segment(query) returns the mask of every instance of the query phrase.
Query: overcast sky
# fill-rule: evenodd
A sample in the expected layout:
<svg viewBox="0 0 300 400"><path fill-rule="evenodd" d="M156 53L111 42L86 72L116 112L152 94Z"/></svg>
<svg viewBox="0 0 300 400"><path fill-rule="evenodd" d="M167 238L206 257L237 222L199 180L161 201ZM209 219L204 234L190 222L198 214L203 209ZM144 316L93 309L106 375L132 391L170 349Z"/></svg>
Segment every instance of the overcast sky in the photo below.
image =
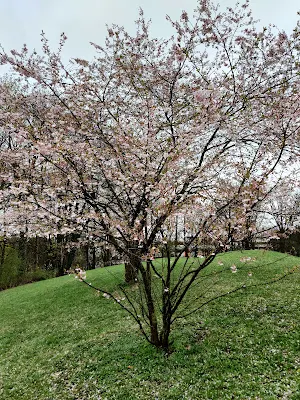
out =
<svg viewBox="0 0 300 400"><path fill-rule="evenodd" d="M0 0L0 42L6 50L20 49L24 42L31 49L40 49L40 32L44 30L52 46L56 48L60 33L64 31L69 38L64 53L64 58L78 57L91 59L94 51L88 43L91 41L102 45L106 32L106 25L114 23L125 26L129 31L133 31L134 21L138 15L138 8L143 7L146 17L152 19L152 35L159 37L168 37L171 31L169 24L165 19L165 15L169 14L173 19L178 18L183 8L191 14L197 4L197 0L68 0ZM300 0L250 0L254 18L260 19L263 26L273 22L279 28L290 32L295 26L298 18L297 13L300 9ZM214 0L223 7L235 5L236 0ZM0 65L0 74L5 71Z"/></svg>

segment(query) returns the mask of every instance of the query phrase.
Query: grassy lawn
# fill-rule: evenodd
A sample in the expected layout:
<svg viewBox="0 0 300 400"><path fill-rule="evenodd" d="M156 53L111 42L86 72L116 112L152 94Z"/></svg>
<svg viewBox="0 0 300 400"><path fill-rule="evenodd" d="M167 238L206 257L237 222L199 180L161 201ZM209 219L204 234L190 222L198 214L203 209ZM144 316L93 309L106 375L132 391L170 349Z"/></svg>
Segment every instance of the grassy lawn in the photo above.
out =
<svg viewBox="0 0 300 400"><path fill-rule="evenodd" d="M272 285L260 286L237 292L209 304L196 313L179 321L173 333L175 351L168 357L145 342L134 322L118 305L104 298L69 275L0 292L0 400L59 400L118 399L122 400L139 399L218 399L300 399L300 272L296 273ZM278 253L254 250L228 253L220 256L203 274L230 267L233 263L237 266L237 273L227 272L213 276L215 280L212 290L221 293L243 283L254 284L268 280L296 265L300 265L300 259ZM88 271L88 282L113 288L115 277L120 280L123 276L123 266ZM243 264L239 261L241 257L256 257L255 261ZM223 266L217 264L221 259Z"/></svg>

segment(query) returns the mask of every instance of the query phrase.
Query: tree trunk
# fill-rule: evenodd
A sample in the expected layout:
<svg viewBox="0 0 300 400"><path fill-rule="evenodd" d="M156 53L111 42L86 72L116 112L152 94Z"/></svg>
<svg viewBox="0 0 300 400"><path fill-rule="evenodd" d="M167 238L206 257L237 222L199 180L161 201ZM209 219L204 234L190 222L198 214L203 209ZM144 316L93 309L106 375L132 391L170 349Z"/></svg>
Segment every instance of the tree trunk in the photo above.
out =
<svg viewBox="0 0 300 400"><path fill-rule="evenodd" d="M93 246L92 251L92 263L91 268L94 269L96 268L96 250L95 246Z"/></svg>
<svg viewBox="0 0 300 400"><path fill-rule="evenodd" d="M150 328L150 339L151 343L157 347L161 347L161 342L159 338L158 329L157 319L156 314L154 302L152 295L152 288L151 271L149 263L147 261L147 270L143 269L142 272L142 277L144 285L149 320Z"/></svg>
<svg viewBox="0 0 300 400"><path fill-rule="evenodd" d="M168 351L169 349L169 338L171 327L170 320L171 319L167 317L164 321L163 324L163 328L160 337L160 343L161 341L160 347L165 350Z"/></svg>
<svg viewBox="0 0 300 400"><path fill-rule="evenodd" d="M5 258L6 241L6 240L5 236L2 241L1 251L0 268L0 276L1 278L2 269L4 264Z"/></svg>
<svg viewBox="0 0 300 400"><path fill-rule="evenodd" d="M76 253L76 249L74 248L72 248L67 252L66 257L66 269L67 271L71 270L73 262L75 258Z"/></svg>
<svg viewBox="0 0 300 400"><path fill-rule="evenodd" d="M22 265L20 269L21 274L25 274L25 273L27 270L27 240L24 232L21 232L20 235L18 242L18 253L22 263Z"/></svg>
<svg viewBox="0 0 300 400"><path fill-rule="evenodd" d="M172 308L169 290L170 290L170 280L171 276L170 273L170 269L167 275L165 284L167 289L168 290L164 290L163 295L163 304L162 313L163 323L162 330L160 334L160 336L161 348L168 352L169 348L169 337L171 329Z"/></svg>
<svg viewBox="0 0 300 400"><path fill-rule="evenodd" d="M35 243L34 250L35 254L34 271L38 270L39 264L39 239L37 235L35 237Z"/></svg>
<svg viewBox="0 0 300 400"><path fill-rule="evenodd" d="M243 246L244 250L250 250L254 249L254 242L252 237L251 236L247 236L244 240L243 242Z"/></svg>
<svg viewBox="0 0 300 400"><path fill-rule="evenodd" d="M87 245L85 247L85 260L86 258L85 262L86 264L85 269L88 270L90 269L89 255L89 251L90 247L88 242Z"/></svg>
<svg viewBox="0 0 300 400"><path fill-rule="evenodd" d="M130 253L127 261L125 261L125 281L128 283L133 283L137 281L138 275L138 271L140 270L141 262L139 255L139 251L137 245L133 244L130 249Z"/></svg>
<svg viewBox="0 0 300 400"><path fill-rule="evenodd" d="M56 259L56 267L57 271L56 275L59 276L63 276L65 272L64 268L65 252L64 244L65 240L65 236L63 235L58 234L56 237L57 250Z"/></svg>
<svg viewBox="0 0 300 400"><path fill-rule="evenodd" d="M135 260L130 260L125 262L125 281L128 283L134 283L137 279L137 268L138 262Z"/></svg>

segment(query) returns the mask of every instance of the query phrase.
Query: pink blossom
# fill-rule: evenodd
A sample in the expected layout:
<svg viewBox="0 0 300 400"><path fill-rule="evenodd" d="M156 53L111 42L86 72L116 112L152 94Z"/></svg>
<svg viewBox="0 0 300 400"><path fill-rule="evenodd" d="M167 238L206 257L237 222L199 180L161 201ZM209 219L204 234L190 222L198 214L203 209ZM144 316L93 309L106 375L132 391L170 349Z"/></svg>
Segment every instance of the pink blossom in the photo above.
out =
<svg viewBox="0 0 300 400"><path fill-rule="evenodd" d="M236 265L232 265L231 268L232 273L236 273L237 272L237 268Z"/></svg>

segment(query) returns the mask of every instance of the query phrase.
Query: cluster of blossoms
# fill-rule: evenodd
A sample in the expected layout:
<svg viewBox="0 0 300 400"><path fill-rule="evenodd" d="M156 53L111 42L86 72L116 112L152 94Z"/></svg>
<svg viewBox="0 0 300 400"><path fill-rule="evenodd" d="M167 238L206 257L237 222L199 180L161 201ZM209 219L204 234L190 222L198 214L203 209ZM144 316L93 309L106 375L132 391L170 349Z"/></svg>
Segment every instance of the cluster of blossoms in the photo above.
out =
<svg viewBox="0 0 300 400"><path fill-rule="evenodd" d="M236 265L233 264L230 268L232 272L232 273L236 273L238 270L236 266ZM250 270L248 273L249 278L250 277L252 277L252 273ZM250 259L251 260L246 260L248 261L252 261L251 258L250 257L246 257ZM245 262L246 261L241 261L241 262Z"/></svg>
<svg viewBox="0 0 300 400"><path fill-rule="evenodd" d="M155 259L159 254L159 249L157 247L153 246L154 247L151 247L149 252L147 252L149 253L145 255L141 255L143 256L141 257L143 261L151 260L151 261L155 260Z"/></svg>
<svg viewBox="0 0 300 400"><path fill-rule="evenodd" d="M240 257L240 262L241 262L243 263L256 261L256 258L255 257L251 258L253 257L242 257L241 259Z"/></svg>
<svg viewBox="0 0 300 400"><path fill-rule="evenodd" d="M237 268L236 265L232 265L231 268L232 273L236 273L237 272Z"/></svg>
<svg viewBox="0 0 300 400"><path fill-rule="evenodd" d="M120 297L117 295L110 295L109 293L105 292L102 295L104 298L109 299L113 298L117 303L121 303L120 302L125 300L125 297Z"/></svg>

